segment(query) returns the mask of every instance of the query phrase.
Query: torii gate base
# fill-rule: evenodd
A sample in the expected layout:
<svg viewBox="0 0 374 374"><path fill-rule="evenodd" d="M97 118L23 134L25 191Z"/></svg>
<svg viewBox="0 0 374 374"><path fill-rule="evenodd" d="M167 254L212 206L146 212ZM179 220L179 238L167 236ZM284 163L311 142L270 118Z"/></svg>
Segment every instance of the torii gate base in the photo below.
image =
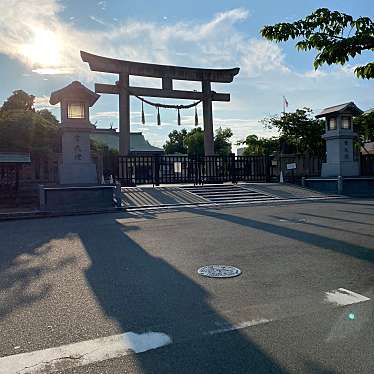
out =
<svg viewBox="0 0 374 374"><path fill-rule="evenodd" d="M142 63L115 59L94 55L81 50L81 57L84 62L88 62L91 70L101 72L114 73L119 75L119 79L115 85L101 84L95 84L96 93L119 94L119 123L120 137L119 150L121 156L126 156L130 154L130 95L167 98L195 100L202 100L203 104L204 140L205 156L214 155L214 143L213 124L212 101L219 101L230 102L230 95L225 93L217 93L211 90L211 82L226 83L232 82L235 75L239 74L239 68L227 69L204 69ZM143 87L131 87L129 84L129 75L148 77L153 77L162 79L162 89L149 88ZM202 84L202 92L173 90L173 80L200 81Z"/></svg>

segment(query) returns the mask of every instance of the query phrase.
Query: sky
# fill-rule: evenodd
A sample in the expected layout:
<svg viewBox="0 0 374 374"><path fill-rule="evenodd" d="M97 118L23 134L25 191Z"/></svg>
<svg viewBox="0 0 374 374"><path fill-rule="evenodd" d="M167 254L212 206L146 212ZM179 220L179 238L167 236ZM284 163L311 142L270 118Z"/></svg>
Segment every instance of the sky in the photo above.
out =
<svg viewBox="0 0 374 374"><path fill-rule="evenodd" d="M317 71L313 69L314 52L303 53L296 50L292 41L278 44L266 41L259 34L263 26L285 21L293 21L304 17L321 6L358 16L373 16L372 0L338 1L300 0L219 0L190 1L168 0L159 1L133 0L0 0L0 104L18 88L36 96L36 109L47 108L59 118L59 107L49 105L50 94L77 79L94 91L94 83L113 83L119 79L116 75L92 72L80 58L80 50L115 58L143 62L209 68L227 68L240 67L240 72L231 84L213 84L214 91L231 93L231 103L214 102L214 127L230 127L234 133L233 142L244 139L249 134L268 137L275 135L274 130L266 130L259 121L265 117L281 113L284 95L289 103L288 111L304 107L312 108L316 113L325 107L352 101L364 110L374 107L373 81L360 80L352 74L355 66L372 60L373 54L366 53L343 66L324 66ZM140 103L138 99L131 98L131 131L141 131L152 144L162 146L169 132L178 128L176 110L161 110L162 126L157 126L155 108L145 106L146 125L140 123ZM91 110L91 122L102 128L118 127L118 96L103 94ZM140 86L161 87L161 82L154 78L130 77L130 84ZM194 110L181 111L182 128L192 129L194 125ZM175 89L201 90L198 82L174 82ZM152 101L176 104L175 100L152 99ZM202 122L202 105L197 108ZM190 104L187 99L178 104Z"/></svg>

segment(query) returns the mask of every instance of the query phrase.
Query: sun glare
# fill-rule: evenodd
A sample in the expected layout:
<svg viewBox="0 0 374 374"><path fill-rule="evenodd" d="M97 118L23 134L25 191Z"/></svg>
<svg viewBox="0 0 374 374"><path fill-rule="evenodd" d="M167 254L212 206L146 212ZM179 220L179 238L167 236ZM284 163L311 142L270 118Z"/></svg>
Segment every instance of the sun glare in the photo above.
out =
<svg viewBox="0 0 374 374"><path fill-rule="evenodd" d="M36 29L34 35L34 37L32 42L23 46L21 52L30 62L33 66L44 67L54 67L59 65L60 61L60 42L56 34L48 30L44 29Z"/></svg>

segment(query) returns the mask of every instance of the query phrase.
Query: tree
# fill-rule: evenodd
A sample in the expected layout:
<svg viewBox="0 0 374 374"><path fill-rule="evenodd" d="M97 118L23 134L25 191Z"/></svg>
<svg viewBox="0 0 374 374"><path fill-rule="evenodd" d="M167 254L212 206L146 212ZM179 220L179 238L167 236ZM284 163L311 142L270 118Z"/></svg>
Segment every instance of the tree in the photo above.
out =
<svg viewBox="0 0 374 374"><path fill-rule="evenodd" d="M115 175L118 167L118 161L119 151L115 149L110 148L104 143L96 140L90 139L90 148L93 152L102 157L103 169L103 175L106 180L111 175Z"/></svg>
<svg viewBox="0 0 374 374"><path fill-rule="evenodd" d="M361 115L354 118L353 122L355 131L359 134L359 140L362 146L365 142L369 142L374 141L374 110L372 110L361 114Z"/></svg>
<svg viewBox="0 0 374 374"><path fill-rule="evenodd" d="M43 110L35 112L33 106L34 96L28 94L20 90L14 92L5 102L0 111L0 150L11 152L29 152L36 156L49 154L58 151L59 143L58 120L47 110Z"/></svg>
<svg viewBox="0 0 374 374"><path fill-rule="evenodd" d="M229 155L231 152L231 147L232 145L229 140L233 135L232 130L229 128L222 129L220 126L216 131L214 139L214 144L215 154L225 156L225 155Z"/></svg>
<svg viewBox="0 0 374 374"><path fill-rule="evenodd" d="M59 125L59 122L53 114L47 109L42 109L35 112L41 117L48 122L52 124Z"/></svg>
<svg viewBox="0 0 374 374"><path fill-rule="evenodd" d="M25 91L21 90L15 90L17 91L13 91L13 93L4 103L0 110L0 114L4 114L5 113L13 110L26 111L34 111L34 104L35 96L27 94Z"/></svg>
<svg viewBox="0 0 374 374"><path fill-rule="evenodd" d="M244 156L259 156L270 155L278 151L280 147L280 143L279 138L274 137L270 138L260 138L256 135L252 134L247 136L245 140L238 142L238 145L244 145L246 146L243 153Z"/></svg>
<svg viewBox="0 0 374 374"><path fill-rule="evenodd" d="M294 112L284 113L280 116L272 116L261 121L265 127L270 129L275 128L280 132L280 142L283 147L282 152L285 153L284 147L287 146L295 149L293 150L300 153L308 152L313 154L322 156L325 152L325 143L321 137L324 132L324 121L315 119L312 115L312 110L308 108L301 109L298 109Z"/></svg>
<svg viewBox="0 0 374 374"><path fill-rule="evenodd" d="M280 42L290 39L302 38L296 44L297 49L304 51L314 49L318 51L314 61L314 66L317 70L323 63L332 64L344 64L364 51L374 51L374 23L369 17L360 17L356 19L347 14L336 11L331 11L326 8L320 8L305 18L292 23L279 23L272 26L265 26L261 31L262 36L269 40ZM370 79L374 77L374 61L362 66L355 68L355 73L358 77Z"/></svg>
<svg viewBox="0 0 374 374"><path fill-rule="evenodd" d="M185 129L180 130L182 131L174 130L168 134L168 138L169 138L166 142L163 147L165 151L166 154L187 154L187 146L185 142L186 140L187 134L187 130Z"/></svg>
<svg viewBox="0 0 374 374"><path fill-rule="evenodd" d="M186 138L185 143L187 147L187 151L189 155L200 155L200 156L204 155L204 134L203 130L199 127L195 128L194 128L187 134Z"/></svg>

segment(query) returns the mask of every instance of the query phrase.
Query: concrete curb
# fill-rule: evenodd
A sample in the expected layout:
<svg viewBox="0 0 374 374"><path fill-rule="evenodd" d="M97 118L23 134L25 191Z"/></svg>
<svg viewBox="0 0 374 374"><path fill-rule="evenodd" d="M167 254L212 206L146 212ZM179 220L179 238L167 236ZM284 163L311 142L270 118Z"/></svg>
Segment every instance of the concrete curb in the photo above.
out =
<svg viewBox="0 0 374 374"><path fill-rule="evenodd" d="M48 218L55 217L68 216L87 215L96 214L113 213L126 210L125 208L114 207L110 208L91 210L85 210L63 211L48 212L42 211L22 212L4 213L0 213L0 221L18 220L29 219Z"/></svg>

